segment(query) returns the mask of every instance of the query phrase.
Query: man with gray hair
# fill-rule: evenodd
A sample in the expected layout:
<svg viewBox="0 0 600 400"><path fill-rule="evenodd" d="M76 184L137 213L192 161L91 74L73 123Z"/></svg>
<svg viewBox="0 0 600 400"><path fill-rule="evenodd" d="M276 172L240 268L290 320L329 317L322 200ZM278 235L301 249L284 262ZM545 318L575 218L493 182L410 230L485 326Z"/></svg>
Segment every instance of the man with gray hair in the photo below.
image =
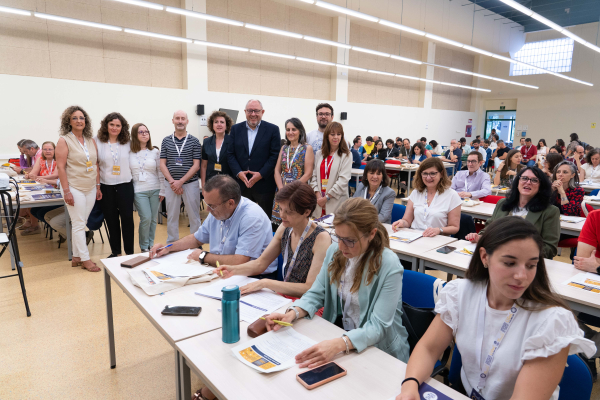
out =
<svg viewBox="0 0 600 400"><path fill-rule="evenodd" d="M20 173L26 173L30 172L37 161L42 155L42 151L36 143L32 140L27 140L22 143L22 148L25 155L31 158L32 161L30 166L28 168L24 168Z"/></svg>
<svg viewBox="0 0 600 400"><path fill-rule="evenodd" d="M265 111L260 100L251 99L247 103L245 109L246 120L232 126L230 134L231 140L228 149L228 162L233 175L240 186L242 196L257 203L270 218L272 214L272 210L276 187L274 176L274 171L280 149L280 131L278 126L262 120Z"/></svg>
<svg viewBox="0 0 600 400"><path fill-rule="evenodd" d="M218 261L222 265L238 265L258 258L266 248L272 239L272 232L270 218L263 213L258 205L241 196L241 190L239 185L234 179L227 175L216 175L207 181L203 189L209 215L199 229L194 233L174 242L172 247L159 250L164 244L156 244L150 251L150 257L160 257L172 252L201 247L205 242L210 244L210 252L198 248L188 255L188 259L215 266ZM277 269L277 260L274 260L260 277L276 279Z"/></svg>

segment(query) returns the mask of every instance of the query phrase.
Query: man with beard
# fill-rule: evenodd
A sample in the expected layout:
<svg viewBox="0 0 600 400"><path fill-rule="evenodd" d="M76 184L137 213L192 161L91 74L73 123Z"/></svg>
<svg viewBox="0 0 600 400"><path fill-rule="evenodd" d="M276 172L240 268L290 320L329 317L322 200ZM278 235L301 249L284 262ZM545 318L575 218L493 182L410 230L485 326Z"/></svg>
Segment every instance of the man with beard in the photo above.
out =
<svg viewBox="0 0 600 400"><path fill-rule="evenodd" d="M311 145L313 149L315 154L321 150L323 141L323 133L328 124L333 121L333 108L330 104L326 103L320 103L316 108L316 112L318 127L318 129L312 131L307 134L307 143ZM351 142L347 139L348 149L352 148Z"/></svg>

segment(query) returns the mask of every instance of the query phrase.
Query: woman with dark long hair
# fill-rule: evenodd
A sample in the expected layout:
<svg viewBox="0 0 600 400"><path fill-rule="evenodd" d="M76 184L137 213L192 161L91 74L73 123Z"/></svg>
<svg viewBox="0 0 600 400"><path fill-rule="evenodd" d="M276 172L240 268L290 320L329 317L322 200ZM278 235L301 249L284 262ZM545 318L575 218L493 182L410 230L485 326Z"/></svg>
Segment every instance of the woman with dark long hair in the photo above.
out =
<svg viewBox="0 0 600 400"><path fill-rule="evenodd" d="M509 151L507 155L505 160L501 162L494 178L494 185L499 185L503 186L510 187L514 178L525 166L521 164L522 156L519 150L514 149Z"/></svg>
<svg viewBox="0 0 600 400"><path fill-rule="evenodd" d="M417 400L421 398L418 392L419 385L428 378L437 360L454 338L462 361L460 383L454 389L474 399L500 400L517 399L558 399L559 385L569 354L584 353L590 358L595 352L595 345L584 337L567 305L552 291L546 271L543 252L544 242L537 229L530 222L517 217L507 217L493 221L478 242L465 278L451 281L441 291L435 309L436 317L411 354L398 400ZM485 359L485 354L493 354L492 358Z"/></svg>

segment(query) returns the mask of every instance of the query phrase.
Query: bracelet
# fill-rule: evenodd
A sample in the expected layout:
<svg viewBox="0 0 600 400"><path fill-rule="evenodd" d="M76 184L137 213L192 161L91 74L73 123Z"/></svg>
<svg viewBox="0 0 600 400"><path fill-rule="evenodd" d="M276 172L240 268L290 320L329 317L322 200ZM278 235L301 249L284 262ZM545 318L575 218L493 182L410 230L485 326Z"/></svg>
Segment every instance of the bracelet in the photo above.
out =
<svg viewBox="0 0 600 400"><path fill-rule="evenodd" d="M410 381L415 381L417 384L419 388L420 384L419 382L416 378L410 377L405 379L404 379L401 384L401 387L405 382Z"/></svg>
<svg viewBox="0 0 600 400"><path fill-rule="evenodd" d="M347 356L350 352L350 347L349 349L348 339L346 335L343 335L342 338L344 340L346 348L345 353Z"/></svg>
<svg viewBox="0 0 600 400"><path fill-rule="evenodd" d="M296 307L291 306L286 309L286 314L291 310L295 312L295 317L293 321L291 322L297 321L295 320L299 319L299 312Z"/></svg>

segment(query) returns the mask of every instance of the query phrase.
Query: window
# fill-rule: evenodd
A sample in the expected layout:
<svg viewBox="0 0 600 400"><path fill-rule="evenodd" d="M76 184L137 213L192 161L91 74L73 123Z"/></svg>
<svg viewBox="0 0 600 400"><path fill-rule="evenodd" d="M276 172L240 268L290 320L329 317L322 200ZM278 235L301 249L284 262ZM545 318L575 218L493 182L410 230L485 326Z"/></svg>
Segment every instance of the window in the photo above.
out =
<svg viewBox="0 0 600 400"><path fill-rule="evenodd" d="M572 38L563 38L557 39L527 43L516 53L513 58L519 61L526 63L558 73L571 71L574 42ZM526 66L515 64L511 64L510 76L514 76L538 74L543 73L537 70Z"/></svg>

